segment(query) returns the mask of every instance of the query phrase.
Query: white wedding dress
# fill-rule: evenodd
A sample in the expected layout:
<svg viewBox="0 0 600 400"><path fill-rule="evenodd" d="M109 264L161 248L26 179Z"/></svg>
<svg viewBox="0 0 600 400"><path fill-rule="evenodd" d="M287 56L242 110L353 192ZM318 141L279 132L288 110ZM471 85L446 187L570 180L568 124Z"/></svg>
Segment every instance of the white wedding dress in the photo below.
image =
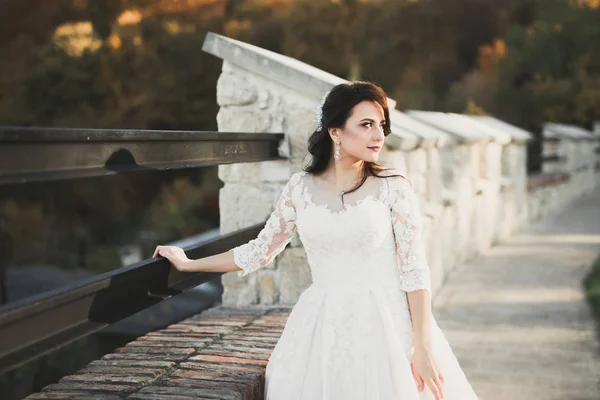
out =
<svg viewBox="0 0 600 400"><path fill-rule="evenodd" d="M233 249L235 262L243 271L239 273L244 276L271 262L285 247L297 230L306 251L313 282L301 295L291 312L281 336L269 360L266 371L265 400L429 400L435 398L428 387L419 392L411 371L412 339L412 326L406 292L421 289L430 290L430 275L421 234L421 217L416 197L410 183L402 177L370 178L356 191L345 195L343 206L339 193L332 193L319 187L310 173L302 171L293 175L285 185L275 209L257 238ZM477 400L444 335L432 318L432 335L433 351L445 379L443 390L445 400Z"/></svg>

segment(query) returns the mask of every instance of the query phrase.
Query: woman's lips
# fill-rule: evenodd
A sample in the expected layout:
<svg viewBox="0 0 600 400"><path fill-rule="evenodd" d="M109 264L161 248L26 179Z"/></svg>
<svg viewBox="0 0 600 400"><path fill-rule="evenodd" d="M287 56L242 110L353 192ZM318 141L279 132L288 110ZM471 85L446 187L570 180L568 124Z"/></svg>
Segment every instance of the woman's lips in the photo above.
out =
<svg viewBox="0 0 600 400"><path fill-rule="evenodd" d="M367 147L371 150L377 152L382 148L378 146L373 146L371 147Z"/></svg>

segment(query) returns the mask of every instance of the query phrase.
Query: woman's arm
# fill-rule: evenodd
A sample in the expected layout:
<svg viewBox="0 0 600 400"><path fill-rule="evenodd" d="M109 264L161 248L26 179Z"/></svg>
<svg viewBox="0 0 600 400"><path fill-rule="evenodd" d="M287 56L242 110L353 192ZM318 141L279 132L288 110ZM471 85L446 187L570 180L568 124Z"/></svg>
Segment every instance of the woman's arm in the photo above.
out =
<svg viewBox="0 0 600 400"><path fill-rule="evenodd" d="M401 288L406 292L412 322L414 351L411 361L411 366L416 383L421 392L426 384L437 399L443 398L443 389L444 377L438 366L433 350L430 275L422 233L423 223L416 194L408 181L402 177L391 177L390 182L390 202L392 214L392 222L401 281Z"/></svg>
<svg viewBox="0 0 600 400"><path fill-rule="evenodd" d="M284 186L278 200L265 225L256 238L229 251L195 260L188 259L183 250L175 246L157 246L153 256L159 255L169 259L172 265L180 271L191 272L228 272L243 271L243 275L250 273L270 263L285 247L291 240L297 229L296 224L296 209L292 197L292 189L301 178L299 174L294 174Z"/></svg>
<svg viewBox="0 0 600 400"><path fill-rule="evenodd" d="M198 259L188 259L183 250L176 246L157 246L153 257L159 255L167 258L176 269L183 272L233 272L242 270L234 261L233 249L222 253Z"/></svg>
<svg viewBox="0 0 600 400"><path fill-rule="evenodd" d="M431 319L432 317L431 302L429 291L422 289L407 292L407 294L413 328L413 345L416 347L420 347L423 349L431 349Z"/></svg>

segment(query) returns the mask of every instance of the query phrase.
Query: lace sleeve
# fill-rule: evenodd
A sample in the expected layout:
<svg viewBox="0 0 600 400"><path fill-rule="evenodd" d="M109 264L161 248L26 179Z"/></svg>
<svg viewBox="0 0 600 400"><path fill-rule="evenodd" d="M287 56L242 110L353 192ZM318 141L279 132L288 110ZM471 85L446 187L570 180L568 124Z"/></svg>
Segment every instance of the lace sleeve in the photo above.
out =
<svg viewBox="0 0 600 400"><path fill-rule="evenodd" d="M419 207L418 199L410 183L402 177L393 177L385 179L389 184L389 198L396 249L401 278L401 288L407 292L422 289L428 290L431 296L430 277L430 271L427 263L425 246L422 237L423 222Z"/></svg>
<svg viewBox="0 0 600 400"><path fill-rule="evenodd" d="M244 276L272 262L276 255L280 253L291 240L296 230L296 209L292 199L292 188L298 176L294 175L285 185L276 205L269 217L265 225L256 238L243 245L238 246L233 249L234 261L237 266L242 269L241 276Z"/></svg>

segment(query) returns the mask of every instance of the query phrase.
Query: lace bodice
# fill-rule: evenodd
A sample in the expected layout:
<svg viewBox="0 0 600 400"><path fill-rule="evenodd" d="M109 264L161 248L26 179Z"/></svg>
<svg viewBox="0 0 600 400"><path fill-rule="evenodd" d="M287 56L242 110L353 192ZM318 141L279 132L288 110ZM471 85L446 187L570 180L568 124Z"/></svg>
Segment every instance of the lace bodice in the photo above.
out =
<svg viewBox="0 0 600 400"><path fill-rule="evenodd" d="M430 273L426 258L424 245L421 235L423 225L417 198L410 183L404 177L369 178L357 191L345 194L343 204L339 193L322 188L312 174L303 171L293 174L284 187L275 208L269 217L264 227L255 239L233 249L235 263L243 270L242 275L246 275L272 262L291 240L294 234L298 232L307 254L314 285L330 288L351 289L393 284L400 281L400 288L405 291L424 289L430 291Z"/></svg>

